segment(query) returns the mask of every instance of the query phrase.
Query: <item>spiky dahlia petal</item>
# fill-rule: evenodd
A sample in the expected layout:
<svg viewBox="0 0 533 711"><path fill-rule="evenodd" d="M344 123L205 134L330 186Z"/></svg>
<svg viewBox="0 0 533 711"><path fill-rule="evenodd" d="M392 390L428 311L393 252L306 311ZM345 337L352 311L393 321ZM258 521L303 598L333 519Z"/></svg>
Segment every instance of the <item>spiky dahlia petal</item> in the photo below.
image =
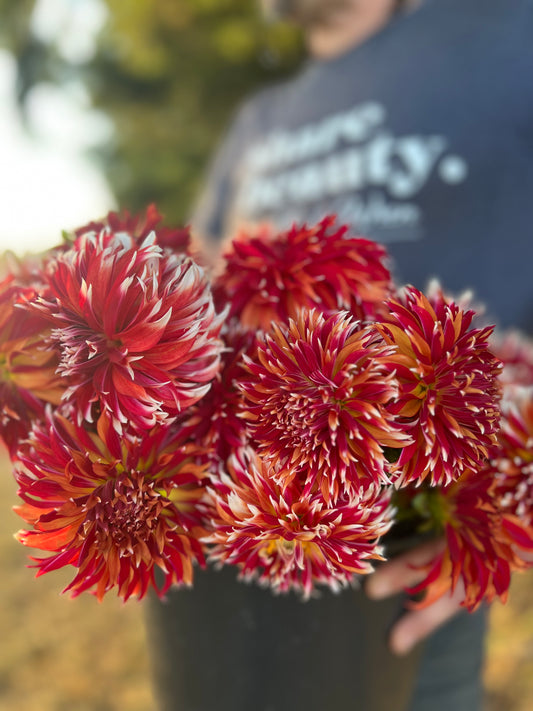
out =
<svg viewBox="0 0 533 711"><path fill-rule="evenodd" d="M412 593L425 592L425 597L419 606L427 606L449 591L453 591L461 579L465 589L464 606L473 611L484 601L490 602L497 597L505 601L513 571L528 567L520 552L533 553L533 529L515 516L501 510L494 471L489 465L480 471L465 470L457 481L439 490L440 503L446 541L446 547L428 567L427 576L420 584L411 589Z"/></svg>
<svg viewBox="0 0 533 711"><path fill-rule="evenodd" d="M439 294L431 302L415 287L407 287L404 298L388 301L390 315L375 327L387 345L397 347L398 353L389 361L399 382L399 396L389 409L404 422L414 442L403 450L394 468L395 484L400 485L422 481L427 478L435 485L447 485L468 468L478 469L483 466L490 446L495 442L500 413L499 408L500 388L497 380L502 366L489 349L489 339L493 328L470 329L473 312L463 310Z"/></svg>
<svg viewBox="0 0 533 711"><path fill-rule="evenodd" d="M199 502L202 495L206 466L202 450L191 444L186 444L168 427L160 426L140 437L130 432L118 435L107 417L102 416L98 423L98 433L88 431L57 413L48 418L47 424L35 426L28 441L22 444L15 463L15 472L22 504L14 509L33 529L20 531L17 537L23 544L49 552L46 558L34 558L39 575L67 565L75 566L76 574L66 589L75 597L87 589L100 599L114 587L121 598L128 599L132 594L142 598L151 585L161 594L172 584L191 584L193 562L204 563L202 547L198 539L203 533ZM162 571L164 584L160 589L154 577L157 567Z"/></svg>
<svg viewBox="0 0 533 711"><path fill-rule="evenodd" d="M72 249L60 255L48 265L50 297L38 300L36 308L57 325L51 335L61 353L59 372L69 378L70 384L65 397L76 404L83 417L91 421L95 408L109 413L117 429L129 422L141 429L151 428L156 422L169 421L206 393L219 365L221 320L215 313L209 284L204 271L189 258L162 252L150 239L137 248L127 236L103 231L100 235L88 234L79 238Z"/></svg>
<svg viewBox="0 0 533 711"><path fill-rule="evenodd" d="M244 579L253 579L282 593L293 590L308 598L318 585L326 585L335 591L349 584L356 575L372 572L372 560L382 560L382 552L377 540L391 527L392 514L388 492L370 492L364 500L345 499L334 507L328 505L319 492L303 495L300 487L292 483L282 489L273 479L270 465L249 449L244 449L229 459L229 474L213 480L210 492L214 511L211 523L211 532L205 540L215 546L209 558L214 562L236 565Z"/></svg>
<svg viewBox="0 0 533 711"><path fill-rule="evenodd" d="M245 396L242 415L248 422L253 441L261 455L270 461L280 484L286 484L296 477L303 479L310 489L320 488L326 501L335 502L341 495L358 496L366 486L378 486L388 483L387 466L384 447L403 447L410 440L395 428L394 419L384 407L396 393L394 378L385 371L384 358L390 354L390 349L374 343L372 333L344 312L326 318L316 311L302 311L285 329L275 325L272 332L258 347L256 359L247 361L250 374L241 384Z"/></svg>
<svg viewBox="0 0 533 711"><path fill-rule="evenodd" d="M387 254L382 246L362 238L348 237L346 226L337 227L333 216L328 216L314 226L294 226L285 232L277 233L264 226L254 237L242 233L225 255L226 266L217 283L217 288L231 304L231 314L239 317L243 324L251 328L270 329L271 323L294 318L299 308L315 308L325 311L348 310L360 319L373 319L381 310L392 289L390 274L386 266Z"/></svg>

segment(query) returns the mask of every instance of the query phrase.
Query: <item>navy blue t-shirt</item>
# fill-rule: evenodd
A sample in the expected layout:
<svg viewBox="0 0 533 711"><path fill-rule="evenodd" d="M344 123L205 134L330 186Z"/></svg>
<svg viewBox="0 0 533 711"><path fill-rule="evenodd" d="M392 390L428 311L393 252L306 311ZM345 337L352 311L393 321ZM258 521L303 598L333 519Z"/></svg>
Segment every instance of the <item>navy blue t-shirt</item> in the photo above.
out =
<svg viewBox="0 0 533 711"><path fill-rule="evenodd" d="M241 108L213 165L207 187L192 224L201 233L217 240L232 233L238 224L270 221L284 228L294 221L315 222L327 213L335 213L356 232L386 244L392 256L397 279L423 288L430 277L437 276L447 291L455 294L469 288L487 307L487 316L501 325L533 329L533 0L426 0L418 10L395 19L369 40L332 61L312 61L292 80L259 93Z"/></svg>

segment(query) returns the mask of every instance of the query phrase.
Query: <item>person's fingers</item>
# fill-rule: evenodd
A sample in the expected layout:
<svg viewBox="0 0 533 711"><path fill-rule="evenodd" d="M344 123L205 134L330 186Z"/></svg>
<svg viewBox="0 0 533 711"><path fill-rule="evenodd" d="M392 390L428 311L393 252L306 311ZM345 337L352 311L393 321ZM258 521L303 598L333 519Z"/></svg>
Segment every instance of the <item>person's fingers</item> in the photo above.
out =
<svg viewBox="0 0 533 711"><path fill-rule="evenodd" d="M438 539L421 545L402 555L381 565L366 581L365 590L370 599L381 599L400 592L421 582L427 574L427 566L443 549L445 545L444 539ZM413 647L456 614L461 608L460 604L464 598L464 588L459 584L454 593L445 595L427 607L406 612L394 625L390 633L389 644L392 652L399 655L407 654Z"/></svg>
<svg viewBox="0 0 533 711"><path fill-rule="evenodd" d="M373 573L368 578L365 582L365 593L372 599L381 599L400 592L422 581L428 571L422 568L429 564L443 549L445 544L444 539L438 539L423 544L402 555L383 564Z"/></svg>
<svg viewBox="0 0 533 711"><path fill-rule="evenodd" d="M464 588L459 584L453 594L447 594L425 608L419 609L405 613L394 625L391 631L389 639L389 645L392 652L398 655L403 655L409 652L417 643L421 641L450 619L462 609L460 604L464 598Z"/></svg>

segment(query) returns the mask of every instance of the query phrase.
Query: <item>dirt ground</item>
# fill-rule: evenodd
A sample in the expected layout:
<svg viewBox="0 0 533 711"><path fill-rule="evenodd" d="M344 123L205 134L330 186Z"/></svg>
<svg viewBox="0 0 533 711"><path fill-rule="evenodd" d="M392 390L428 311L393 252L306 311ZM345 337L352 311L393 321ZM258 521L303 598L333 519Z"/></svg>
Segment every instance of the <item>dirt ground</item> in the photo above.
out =
<svg viewBox="0 0 533 711"><path fill-rule="evenodd" d="M110 595L101 605L89 594L73 600L58 594L70 578L64 571L33 580L34 572L26 567L26 550L14 540L12 534L21 527L21 521L10 509L16 501L15 488L6 458L0 456L0 494L3 505L0 526L0 710L5 711L152 711L155 707L150 685L149 665L145 645L142 603L131 601L126 606ZM508 605L494 604L492 614L492 629L488 644L488 656L486 669L487 711L531 711L533 707L533 606L531 602L533 572L515 577Z"/></svg>

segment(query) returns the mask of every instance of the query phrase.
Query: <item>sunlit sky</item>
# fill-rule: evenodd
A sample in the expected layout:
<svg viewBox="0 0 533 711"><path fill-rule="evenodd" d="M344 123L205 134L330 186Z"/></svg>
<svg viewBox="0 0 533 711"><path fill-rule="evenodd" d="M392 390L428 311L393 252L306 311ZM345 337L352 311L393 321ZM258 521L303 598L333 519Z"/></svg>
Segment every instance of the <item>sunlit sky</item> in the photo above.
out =
<svg viewBox="0 0 533 711"><path fill-rule="evenodd" d="M28 117L32 130L31 134L25 131L15 103L16 70L14 60L6 51L0 50L0 251L9 249L21 253L41 250L60 242L61 230L72 228L100 216L115 206L112 194L102 174L85 155L86 149L109 139L113 128L106 119L91 108L89 98L81 84L74 83L61 89L42 83L31 93L28 108ZM34 33L43 39L66 38L60 46L60 52L69 61L82 63L92 56L96 34L105 20L103 8L99 0L39 0L33 18Z"/></svg>

